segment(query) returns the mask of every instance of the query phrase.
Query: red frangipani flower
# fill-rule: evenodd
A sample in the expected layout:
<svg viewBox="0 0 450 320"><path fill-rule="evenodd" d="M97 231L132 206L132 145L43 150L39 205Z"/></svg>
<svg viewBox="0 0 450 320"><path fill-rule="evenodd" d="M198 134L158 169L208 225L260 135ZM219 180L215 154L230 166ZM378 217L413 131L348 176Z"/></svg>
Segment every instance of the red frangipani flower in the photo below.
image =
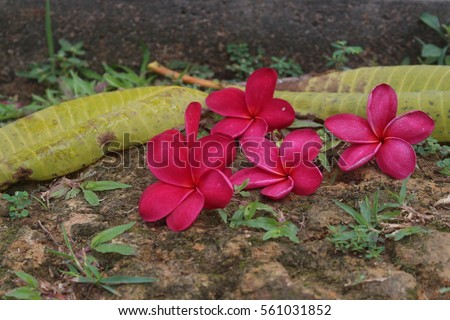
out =
<svg viewBox="0 0 450 320"><path fill-rule="evenodd" d="M186 110L186 137L177 130L168 130L156 136L149 141L148 145L147 164L150 170L159 181L151 185L143 192L139 204L139 213L145 221L152 222L165 218L168 227L174 231L181 231L189 227L197 218L203 208L209 209L224 208L229 202L233 194L233 188L226 174L228 165L235 159L234 140L226 136L217 134L207 136L197 140L197 136L201 110L201 105L197 103L191 103Z"/></svg>
<svg viewBox="0 0 450 320"><path fill-rule="evenodd" d="M287 135L279 149L272 141L262 138L260 139L248 138L241 140L241 148L246 156L256 167L243 169L235 173L231 178L231 182L235 185L241 185L246 179L250 179L246 189L260 188L263 187L261 193L266 196L273 199L280 199L284 197L292 191L301 195L309 195L315 192L320 185L322 180L322 173L312 161L316 158L322 146L322 141L315 131L308 129L304 129L294 131Z"/></svg>
<svg viewBox="0 0 450 320"><path fill-rule="evenodd" d="M394 90L387 84L381 84L374 88L369 97L367 105L367 119L351 114L340 114L332 116L326 119L325 124L328 130L341 140L351 143L351 146L342 153L338 162L339 167L346 172L360 167L372 159L375 158L380 169L389 176L398 179L403 179L409 176L414 170L416 162L416 155L411 145L421 142L431 134L434 128L434 121L425 113L421 111L412 111L396 118L397 108L397 96Z"/></svg>
<svg viewBox="0 0 450 320"><path fill-rule="evenodd" d="M215 125L211 131L213 133L222 133L227 134L235 138L242 138L254 136L259 137L263 137L266 133L275 129L281 129L287 127L294 121L295 115L294 109L287 101L277 98L273 98L277 79L277 74L274 69L266 68L262 68L257 70L248 77L245 92L236 88L226 88L210 94L206 99L206 105L213 111L221 115L227 117Z"/></svg>

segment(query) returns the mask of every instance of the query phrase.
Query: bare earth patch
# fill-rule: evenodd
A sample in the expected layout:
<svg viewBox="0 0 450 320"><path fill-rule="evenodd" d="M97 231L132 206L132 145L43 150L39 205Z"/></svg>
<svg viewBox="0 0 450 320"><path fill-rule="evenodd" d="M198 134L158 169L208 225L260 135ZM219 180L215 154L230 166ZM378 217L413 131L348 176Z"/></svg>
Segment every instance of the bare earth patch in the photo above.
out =
<svg viewBox="0 0 450 320"><path fill-rule="evenodd" d="M423 235L416 235L397 242L387 239L386 248L380 259L369 260L356 254L336 252L333 245L326 239L329 225L351 222L349 217L332 202L333 198L350 204L368 194L381 190L381 201L387 201L386 187L397 192L402 184L382 174L373 164L345 175L337 169L325 174L323 184L315 194L309 197L290 195L281 201L273 202L259 195L256 191L251 193L251 197L282 211L286 217L299 227L300 245L285 239L262 241L263 232L244 228L232 229L222 222L216 211L204 211L193 227L182 233L176 233L167 229L164 222L150 224L142 222L137 211L139 198L143 190L155 180L143 164L144 146L124 152L127 167L112 167L110 161L102 160L85 170L95 170L95 175L91 179L116 181L131 184L133 188L98 193L102 201L98 207L89 206L80 195L70 200L52 200L48 211L35 201L30 208L30 218L12 220L8 217L6 204L0 202L0 296L17 286L16 278L13 272L20 270L30 273L57 293L56 297L71 299L118 299L114 295L90 285L74 284L60 274L59 269L66 269L63 259L48 253L46 249L64 250L61 225L65 227L76 249L81 249L88 244L93 235L104 229L133 221L138 223L118 240L137 248L137 256L121 256L114 254L95 254L106 275L152 276L159 279L157 283L116 286L123 299L449 299L450 294L440 294L438 289L450 286L450 266L449 205L444 203L434 206L440 199L445 199L450 193L449 178L438 173L434 159L419 158L418 167L408 183L408 192L416 194L410 205L416 211L433 217L425 226L433 232ZM48 189L49 183L25 183L11 187L8 191L25 190L37 197ZM227 214L232 215L231 205ZM78 171L72 178L80 176Z"/></svg>

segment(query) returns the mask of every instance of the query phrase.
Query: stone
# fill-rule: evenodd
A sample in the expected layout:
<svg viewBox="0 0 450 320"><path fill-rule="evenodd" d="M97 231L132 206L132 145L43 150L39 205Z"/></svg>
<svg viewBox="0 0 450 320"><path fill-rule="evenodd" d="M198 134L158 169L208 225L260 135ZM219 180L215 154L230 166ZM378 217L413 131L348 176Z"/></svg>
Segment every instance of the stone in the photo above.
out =
<svg viewBox="0 0 450 320"><path fill-rule="evenodd" d="M394 300L417 299L417 295L416 291L417 283L414 276L403 271L387 268L370 268L360 275L358 275L360 278L354 276L354 279L346 285L346 289L352 294L352 299L387 299Z"/></svg>
<svg viewBox="0 0 450 320"><path fill-rule="evenodd" d="M45 236L41 233L32 229L28 226L23 226L18 232L18 236L5 250L2 261L0 265L5 265L10 269L16 271L20 271L36 269L44 264L48 258L48 254L46 253Z"/></svg>
<svg viewBox="0 0 450 320"><path fill-rule="evenodd" d="M405 269L409 269L418 274L423 274L427 272L430 274L435 274L442 283L450 283L450 233L434 231L431 234L419 236L399 242L395 243L395 256L399 264Z"/></svg>
<svg viewBox="0 0 450 320"><path fill-rule="evenodd" d="M101 222L102 218L101 215L95 214L86 214L72 213L69 220L63 223L63 225L66 231L71 237L75 239L80 238L90 239L97 233L101 231L106 228L106 224L103 222Z"/></svg>
<svg viewBox="0 0 450 320"><path fill-rule="evenodd" d="M340 224L344 222L349 220L345 213L338 208L337 206L335 210L323 210L317 206L313 206L307 213L307 217L306 221L307 229L318 231L322 231L327 230L328 226Z"/></svg>
<svg viewBox="0 0 450 320"><path fill-rule="evenodd" d="M222 254L227 257L239 257L241 256L243 251L248 249L251 245L249 241L244 235L240 234L236 236L235 236L225 243L222 250Z"/></svg>

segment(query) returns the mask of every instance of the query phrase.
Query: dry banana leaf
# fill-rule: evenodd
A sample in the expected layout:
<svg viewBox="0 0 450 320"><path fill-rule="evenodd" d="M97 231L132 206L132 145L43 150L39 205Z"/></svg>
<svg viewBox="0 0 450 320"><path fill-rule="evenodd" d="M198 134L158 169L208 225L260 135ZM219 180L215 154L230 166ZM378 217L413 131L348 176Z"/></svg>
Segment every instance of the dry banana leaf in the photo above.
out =
<svg viewBox="0 0 450 320"><path fill-rule="evenodd" d="M370 93L375 86L381 83L387 83L391 86L398 92L444 91L450 91L450 66L412 65L414 66L365 67L344 71L334 71L316 75L306 75L296 79L291 79L287 81L281 81L277 86L277 90L284 91L313 92L328 92L351 93L357 92L366 93Z"/></svg>
<svg viewBox="0 0 450 320"><path fill-rule="evenodd" d="M285 91L278 91L275 95L290 102L299 114L309 114L322 119L338 113L353 113L365 117L366 106L368 95L375 86L381 83L386 83L390 85L397 91L399 103L398 108L398 115L413 110L421 110L427 113L435 120L436 126L432 136L442 142L450 142L450 66L431 66L421 65L417 66L367 67L346 71L336 72L330 72L312 77L308 76L292 81L282 82L276 87Z"/></svg>
<svg viewBox="0 0 450 320"><path fill-rule="evenodd" d="M312 115L318 118L324 119L334 114L343 113L352 113L366 118L366 106L368 97L368 93L339 93L317 92L297 92L277 91L276 96L290 102L294 108L296 112L302 115ZM450 141L450 121L449 117L450 97L450 91L425 91L421 92L399 92L398 97L399 105L398 110L398 114L402 114L412 110L421 110L429 114L435 121L436 126L432 136L439 141L444 142Z"/></svg>
<svg viewBox="0 0 450 320"><path fill-rule="evenodd" d="M193 89L177 87L151 87L147 88L134 89L101 94L86 98L81 98L54 106L12 123L0 129L1 152L0 163L0 190L22 179L45 180L70 173L89 165L102 157L107 146L116 150L124 149L134 144L145 143L153 136L167 129L172 128L183 123L185 107L192 101L204 101L206 94Z"/></svg>

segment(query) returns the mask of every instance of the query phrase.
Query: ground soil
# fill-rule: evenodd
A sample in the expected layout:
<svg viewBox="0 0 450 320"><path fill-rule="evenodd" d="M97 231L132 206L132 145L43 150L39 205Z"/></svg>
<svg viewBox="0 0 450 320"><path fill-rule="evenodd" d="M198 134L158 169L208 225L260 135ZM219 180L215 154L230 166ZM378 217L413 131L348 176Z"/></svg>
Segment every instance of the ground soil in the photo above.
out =
<svg viewBox="0 0 450 320"><path fill-rule="evenodd" d="M281 201L275 202L260 196L257 191L251 192L250 200L257 199L273 207L298 226L300 243L296 244L284 238L262 241L263 231L243 228L233 229L223 222L216 211L204 211L192 227L185 232L177 233L168 230L164 222L144 223L138 215L138 201L144 189L155 180L144 164L145 146L123 152L123 165L115 167L111 165L111 158L102 160L86 169L95 173L90 179L118 181L133 185L130 189L100 192L101 202L97 207L89 206L81 196L68 200L61 199L51 200L48 211L35 200L30 208L30 217L12 220L8 216L5 202L0 204L0 296L19 285L13 271L26 271L41 281L42 289L50 297L64 299L337 299L449 299L450 294L440 294L438 289L450 286L450 226L449 205L435 205L437 201L448 196L450 192L449 178L438 173L434 158L418 157L418 167L408 183L408 191L416 196L409 204L416 211L432 218L423 223L432 232L426 235L418 235L396 242L389 240L385 243L386 249L379 259L367 259L358 254L337 252L332 244L326 239L329 225L349 224L350 218L332 202L333 198L342 200L352 205L359 199L380 189L382 202L389 200L387 189L398 191L402 183L382 174L374 163L346 175L336 169L324 173L324 183L314 195L306 197L291 194ZM82 250L96 232L135 220L136 225L116 241L134 246L137 250L137 256L122 256L115 254L95 254L105 275L153 276L159 279L157 283L117 286L121 298L91 285L73 283L59 271L67 269L63 258L50 254L47 249L64 250L61 225L67 230L76 250ZM10 187L6 192L11 194L16 190L25 190L37 197L48 189L51 182L27 182ZM237 196L226 210L230 216L239 204L250 199ZM79 172L68 176L74 178L80 176Z"/></svg>

